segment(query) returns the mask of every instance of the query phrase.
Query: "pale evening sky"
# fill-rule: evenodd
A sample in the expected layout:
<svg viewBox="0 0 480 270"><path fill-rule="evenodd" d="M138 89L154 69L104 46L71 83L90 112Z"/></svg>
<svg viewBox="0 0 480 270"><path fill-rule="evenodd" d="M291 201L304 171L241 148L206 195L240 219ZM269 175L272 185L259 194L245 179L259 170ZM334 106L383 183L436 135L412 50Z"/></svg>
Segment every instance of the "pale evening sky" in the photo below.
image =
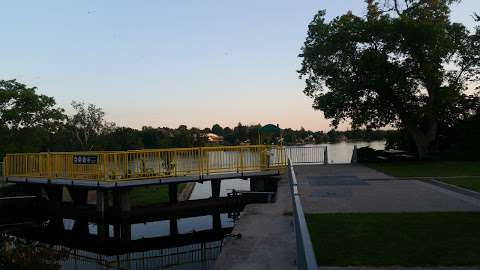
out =
<svg viewBox="0 0 480 270"><path fill-rule="evenodd" d="M0 79L16 79L29 85L38 87L40 93L55 97L58 103L68 111L72 100L93 103L103 108L107 114L107 119L121 125L139 128L145 125L176 127L181 124L203 128L218 122L222 125L279 123L281 127L298 128L302 126L312 130L329 130L329 124L318 111L311 109L311 100L302 94L304 84L295 71L301 66L297 56L305 39L307 26L318 10L326 9L328 18L343 14L348 10L360 15L364 13L364 0L253 1L193 1L75 1L71 0L45 1L28 0L3 1L0 10L0 29L2 36L0 47ZM465 0L453 8L453 20L473 26L472 14L480 11L480 0Z"/></svg>

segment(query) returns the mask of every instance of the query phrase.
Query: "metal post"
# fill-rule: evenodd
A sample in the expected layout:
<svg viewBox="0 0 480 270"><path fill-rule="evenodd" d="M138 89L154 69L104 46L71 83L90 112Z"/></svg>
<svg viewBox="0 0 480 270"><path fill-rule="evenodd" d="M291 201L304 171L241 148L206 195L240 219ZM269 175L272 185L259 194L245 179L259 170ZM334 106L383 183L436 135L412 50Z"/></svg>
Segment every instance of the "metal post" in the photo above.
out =
<svg viewBox="0 0 480 270"><path fill-rule="evenodd" d="M50 180L52 176L51 167L51 157L50 153L47 153L47 176L48 180Z"/></svg>
<svg viewBox="0 0 480 270"><path fill-rule="evenodd" d="M176 183L170 183L172 184L168 184L169 198L169 202L173 204L178 202L177 191L178 193L178 184Z"/></svg>
<svg viewBox="0 0 480 270"><path fill-rule="evenodd" d="M324 153L324 164L328 164L329 163L328 160L328 148L329 147L325 146Z"/></svg>
<svg viewBox="0 0 480 270"><path fill-rule="evenodd" d="M351 162L352 164L356 164L358 161L357 145L354 145L354 146L352 154Z"/></svg>
<svg viewBox="0 0 480 270"><path fill-rule="evenodd" d="M105 214L105 195L103 190L98 189L96 193L96 207L98 215L103 218Z"/></svg>
<svg viewBox="0 0 480 270"><path fill-rule="evenodd" d="M221 184L221 180L211 180L211 184L212 198L219 198L220 196Z"/></svg>

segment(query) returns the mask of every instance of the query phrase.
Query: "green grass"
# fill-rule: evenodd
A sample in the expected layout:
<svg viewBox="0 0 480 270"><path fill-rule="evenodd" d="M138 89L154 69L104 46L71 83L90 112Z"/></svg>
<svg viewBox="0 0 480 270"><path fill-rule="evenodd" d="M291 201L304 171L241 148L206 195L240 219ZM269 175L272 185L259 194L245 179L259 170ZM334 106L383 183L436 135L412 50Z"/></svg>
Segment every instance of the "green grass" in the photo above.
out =
<svg viewBox="0 0 480 270"><path fill-rule="evenodd" d="M478 192L480 192L480 177L476 177L472 178L447 178L439 179L442 181L446 183L454 185L468 189Z"/></svg>
<svg viewBox="0 0 480 270"><path fill-rule="evenodd" d="M15 189L15 185L4 182L0 182L0 196L11 196L14 192Z"/></svg>
<svg viewBox="0 0 480 270"><path fill-rule="evenodd" d="M319 265L344 266L391 266L395 265L406 266L457 266L480 265L480 213L456 212L458 213L407 213L355 214L310 214L306 216L315 251Z"/></svg>
<svg viewBox="0 0 480 270"><path fill-rule="evenodd" d="M466 161L410 161L408 162L376 163L365 164L369 167L392 176L401 177L438 177L461 176L480 176L480 162Z"/></svg>
<svg viewBox="0 0 480 270"><path fill-rule="evenodd" d="M144 187L134 188L131 192L130 190L130 195L132 206L145 206L166 203L169 201L168 189L168 185L159 185L161 186L149 187ZM178 186L178 194L182 191L185 186L183 183Z"/></svg>

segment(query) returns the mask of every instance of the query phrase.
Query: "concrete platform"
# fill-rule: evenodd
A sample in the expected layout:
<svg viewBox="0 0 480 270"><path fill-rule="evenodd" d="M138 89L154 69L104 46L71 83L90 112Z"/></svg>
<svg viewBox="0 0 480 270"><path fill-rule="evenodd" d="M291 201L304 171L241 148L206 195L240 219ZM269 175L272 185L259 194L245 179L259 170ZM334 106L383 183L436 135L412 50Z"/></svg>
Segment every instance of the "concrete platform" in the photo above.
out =
<svg viewBox="0 0 480 270"><path fill-rule="evenodd" d="M438 212L461 211L480 211L480 200L476 198L417 180L399 180L361 165L323 165L319 166L295 166L295 171L299 185L299 190L302 195L302 203L306 213L344 213L367 212Z"/></svg>
<svg viewBox="0 0 480 270"><path fill-rule="evenodd" d="M480 267L475 266L469 267L459 267L455 266L447 267L401 267L397 266L387 267L356 267L358 266L352 267L354 266L348 267L330 267L327 266L323 267L319 267L319 270L352 270L356 269L361 270L480 270Z"/></svg>
<svg viewBox="0 0 480 270"><path fill-rule="evenodd" d="M52 179L32 177L20 177L10 176L6 178L6 181L12 183L43 185L51 185L70 186L93 189L105 189L128 188L153 185L159 185L179 183L198 182L218 180L257 177L258 176L275 176L280 174L280 170L266 170L264 171L256 171L236 173L219 173L204 175L191 175L172 177L153 178L141 179L121 180L117 181L113 180L106 181L102 181L83 179L66 179L58 178Z"/></svg>
<svg viewBox="0 0 480 270"><path fill-rule="evenodd" d="M247 205L241 215L239 221L235 226L232 234L242 234L241 238L239 239L229 237L225 238L221 254L217 260L215 266L214 270L233 269L231 270L250 269L297 269L295 264L296 252L296 244L292 224L292 217L290 213L291 205L291 199L289 195L288 186L286 175L284 175L278 184L277 199L275 203L269 204L257 204Z"/></svg>

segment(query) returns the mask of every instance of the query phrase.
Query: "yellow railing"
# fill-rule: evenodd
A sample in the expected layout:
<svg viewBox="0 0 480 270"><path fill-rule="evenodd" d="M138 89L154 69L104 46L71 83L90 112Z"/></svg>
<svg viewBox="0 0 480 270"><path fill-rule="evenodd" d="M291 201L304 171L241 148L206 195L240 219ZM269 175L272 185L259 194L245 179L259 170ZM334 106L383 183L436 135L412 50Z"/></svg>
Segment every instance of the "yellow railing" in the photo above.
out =
<svg viewBox="0 0 480 270"><path fill-rule="evenodd" d="M217 173L236 173L277 169L286 166L285 148L277 146L253 145L253 146L210 147L190 148L181 148L146 150L98 152L59 152L35 153L7 154L4 161L4 176L31 177L54 179L58 178L67 179L85 179L103 181L112 181L166 177L201 175L205 175Z"/></svg>

